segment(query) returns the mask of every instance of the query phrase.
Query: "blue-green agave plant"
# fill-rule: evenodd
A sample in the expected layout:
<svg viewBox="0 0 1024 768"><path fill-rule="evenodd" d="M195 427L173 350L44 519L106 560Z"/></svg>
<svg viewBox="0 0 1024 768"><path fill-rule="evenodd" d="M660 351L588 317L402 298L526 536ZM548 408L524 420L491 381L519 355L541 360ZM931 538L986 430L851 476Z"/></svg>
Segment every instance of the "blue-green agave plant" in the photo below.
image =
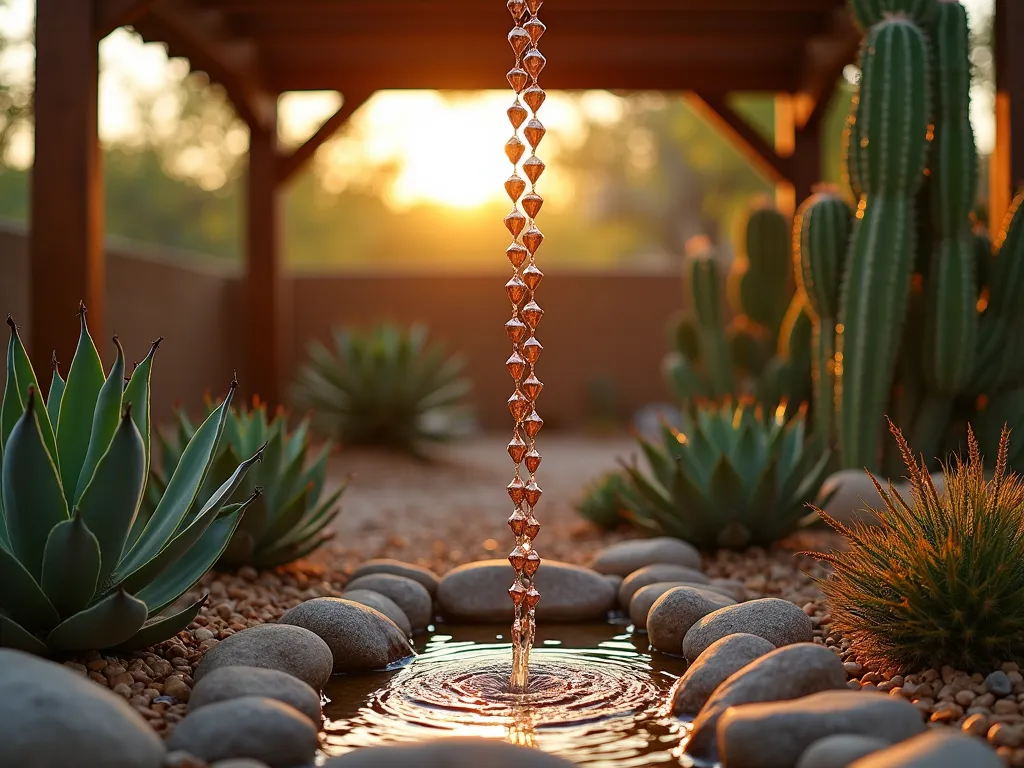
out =
<svg viewBox="0 0 1024 768"><path fill-rule="evenodd" d="M207 598L169 616L163 613L201 579L225 549L244 512L257 494L242 502L224 506L260 452L238 465L229 479L201 506L195 501L217 451L237 382L233 382L222 407L207 418L189 443L151 518L137 516L150 464L150 375L159 340L126 381L124 352L115 336L116 358L107 375L87 327L82 306L80 338L66 382L54 366L48 397L43 399L39 383L12 318L7 358L6 383L0 414L0 501L0 645L44 655L95 649L131 650L146 647L173 636L193 621Z"/></svg>
<svg viewBox="0 0 1024 768"><path fill-rule="evenodd" d="M692 414L684 412L682 429L663 424L661 446L641 437L639 443L652 472L649 477L634 464L626 466L630 482L629 492L618 496L627 509L627 518L648 531L675 536L706 550L770 545L817 518L806 505L816 501L823 507L828 500L818 497L829 468L831 453L806 431L803 406L792 418L785 417L786 405L779 406L774 417L764 418L761 409L743 401L737 405L727 402L719 406L699 406Z"/></svg>

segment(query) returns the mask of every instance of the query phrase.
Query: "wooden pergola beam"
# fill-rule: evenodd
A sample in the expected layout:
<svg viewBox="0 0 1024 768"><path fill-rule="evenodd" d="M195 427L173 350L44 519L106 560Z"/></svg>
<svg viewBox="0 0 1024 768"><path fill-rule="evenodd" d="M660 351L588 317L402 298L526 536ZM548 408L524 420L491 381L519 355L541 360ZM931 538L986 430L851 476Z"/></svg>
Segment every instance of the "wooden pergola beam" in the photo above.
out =
<svg viewBox="0 0 1024 768"><path fill-rule="evenodd" d="M100 40L119 27L130 25L142 18L158 0L94 0L95 4L93 12L93 34L96 40Z"/></svg>
<svg viewBox="0 0 1024 768"><path fill-rule="evenodd" d="M342 93L343 102L337 111L325 120L312 136L290 153L279 158L276 165L277 184L284 184L314 156L315 152L345 124L351 116L371 95L372 91Z"/></svg>
<svg viewBox="0 0 1024 768"><path fill-rule="evenodd" d="M989 194L990 226L994 231L1000 227L1014 195L1024 184L1024 44L1024 9L1019 0L996 0L994 22L996 70L996 139L990 166L990 190Z"/></svg>
<svg viewBox="0 0 1024 768"><path fill-rule="evenodd" d="M754 165L775 184L782 182L793 183L793 171L790 159L780 156L774 147L740 115L728 105L723 96L704 92L689 92L687 96L687 103L700 115L733 141L735 145L747 158Z"/></svg>

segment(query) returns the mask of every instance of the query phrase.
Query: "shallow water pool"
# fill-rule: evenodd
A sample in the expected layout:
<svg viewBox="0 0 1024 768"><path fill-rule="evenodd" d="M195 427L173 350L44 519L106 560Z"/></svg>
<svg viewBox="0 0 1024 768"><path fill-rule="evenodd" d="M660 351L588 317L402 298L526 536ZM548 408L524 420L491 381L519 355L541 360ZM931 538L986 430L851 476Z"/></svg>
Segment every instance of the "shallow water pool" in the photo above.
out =
<svg viewBox="0 0 1024 768"><path fill-rule="evenodd" d="M531 657L530 689L524 694L510 695L511 649L507 627L438 625L416 638L417 656L391 671L366 675L334 677L327 687L325 754L334 756L356 748L457 736L481 736L532 746L585 766L700 765L681 753L688 734L688 724L664 711L668 690L685 669L685 661L648 651L646 634L630 634L626 622L577 625L541 625Z"/></svg>

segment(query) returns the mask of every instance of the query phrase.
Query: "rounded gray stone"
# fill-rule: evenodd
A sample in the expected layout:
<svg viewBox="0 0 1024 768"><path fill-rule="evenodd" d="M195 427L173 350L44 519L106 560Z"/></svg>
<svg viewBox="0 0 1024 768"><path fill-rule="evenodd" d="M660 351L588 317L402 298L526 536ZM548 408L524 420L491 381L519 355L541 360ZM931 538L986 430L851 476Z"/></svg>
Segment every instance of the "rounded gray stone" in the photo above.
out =
<svg viewBox="0 0 1024 768"><path fill-rule="evenodd" d="M659 582L645 586L635 592L629 603L629 617L636 631L647 631L647 622L650 610L659 597L672 588L686 586L710 591L726 597L732 598L726 591L713 585L698 584L690 582L672 581L668 582ZM733 598L732 603L737 601Z"/></svg>
<svg viewBox="0 0 1024 768"><path fill-rule="evenodd" d="M671 537L658 537L647 539L633 540L616 543L599 552L594 558L591 567L599 573L626 576L641 568L654 564L671 564L683 566L696 570L701 569L701 556L697 549L685 541Z"/></svg>
<svg viewBox="0 0 1024 768"><path fill-rule="evenodd" d="M335 673L381 670L394 662L412 655L413 651L406 636L400 628L383 614L367 606L341 598L322 597L309 600L287 611L280 619L281 624L299 626L314 633L326 643L333 655Z"/></svg>
<svg viewBox="0 0 1024 768"><path fill-rule="evenodd" d="M731 768L791 768L806 749L821 738L838 734L856 734L880 739L891 745L922 733L926 729L920 710L909 701L880 692L853 691L848 689L824 691L789 701L744 704L732 707L723 714L717 726L718 749L723 763Z"/></svg>
<svg viewBox="0 0 1024 768"><path fill-rule="evenodd" d="M761 702L783 701L802 697L825 690L846 690L846 672L840 657L822 645L809 642L784 646L768 653L743 667L725 680L713 693L696 718L687 749L694 755L713 757L717 750L716 738L718 722L729 707Z"/></svg>
<svg viewBox="0 0 1024 768"><path fill-rule="evenodd" d="M228 666L214 670L205 675L193 688L189 702L189 711L193 712L203 707L223 701L249 696L260 696L282 702L303 713L319 728L321 720L321 696L307 684L291 675L277 670L243 666Z"/></svg>
<svg viewBox="0 0 1024 768"><path fill-rule="evenodd" d="M250 758L233 758L212 763L209 768L269 768L266 764L258 760Z"/></svg>
<svg viewBox="0 0 1024 768"><path fill-rule="evenodd" d="M639 569L630 573L624 580L619 589L618 598L619 604L624 610L628 610L632 597L639 589L655 583L676 581L693 584L708 585L710 580L700 571L684 566L672 564L653 564Z"/></svg>
<svg viewBox="0 0 1024 768"><path fill-rule="evenodd" d="M466 737L456 737L403 745L362 748L328 759L323 768L396 768L407 766L419 768L530 768L572 768L573 763L536 749L514 745L494 739Z"/></svg>
<svg viewBox="0 0 1024 768"><path fill-rule="evenodd" d="M693 715L701 710L718 687L728 678L755 660L775 650L775 646L763 638L753 635L741 633L725 637L709 646L687 669L683 676L675 682L670 692L670 699L673 712L678 715Z"/></svg>
<svg viewBox="0 0 1024 768"><path fill-rule="evenodd" d="M603 578L610 584L611 584L617 596L619 588L624 580L622 576L611 574L603 574Z"/></svg>
<svg viewBox="0 0 1024 768"><path fill-rule="evenodd" d="M404 612L393 600L378 592L367 589L347 590L341 594L343 598L370 607L388 617L409 637L413 634L412 625Z"/></svg>
<svg viewBox="0 0 1024 768"><path fill-rule="evenodd" d="M225 639L204 655L193 677L196 684L207 674L218 668L232 666L248 666L278 670L290 674L306 683L315 690L322 690L331 676L334 662L330 647L319 636L305 628L285 622L274 624L264 624L248 628Z"/></svg>
<svg viewBox="0 0 1024 768"><path fill-rule="evenodd" d="M686 586L681 586L669 590L660 596L653 605L648 616L648 633L652 647L661 652L681 656L683 639L689 629L702 618L722 608L736 604L733 599L709 590Z"/></svg>
<svg viewBox="0 0 1024 768"><path fill-rule="evenodd" d="M850 764L850 768L1004 768L1004 762L984 740L961 733L947 727L931 729L888 748L859 759Z"/></svg>
<svg viewBox="0 0 1024 768"><path fill-rule="evenodd" d="M1013 685L1006 673L1000 670L996 670L988 675L985 679L984 683L988 691L997 696L1007 696L1013 692Z"/></svg>
<svg viewBox="0 0 1024 768"><path fill-rule="evenodd" d="M738 602L744 602L748 597L747 591L743 582L734 579L714 578L710 580L710 588L732 597Z"/></svg>
<svg viewBox="0 0 1024 768"><path fill-rule="evenodd" d="M318 747L317 731L306 716L288 705L263 697L249 696L211 704L188 714L175 728L167 742L168 748L184 750L209 762L234 758L252 758L260 760L272 768L289 768L312 761Z"/></svg>
<svg viewBox="0 0 1024 768"><path fill-rule="evenodd" d="M165 745L141 716L120 696L59 664L16 650L0 648L0 765L21 768L58 768L83 765L83 756L88 756L90 768L161 768L165 755Z"/></svg>
<svg viewBox="0 0 1024 768"><path fill-rule="evenodd" d="M417 581L401 576L384 573L364 575L347 583L346 590L368 590L378 592L393 601L407 617L414 631L424 630L434 620L433 598L425 587Z"/></svg>
<svg viewBox="0 0 1024 768"><path fill-rule="evenodd" d="M381 573L405 577L413 580L425 587L432 597L436 596L437 589L440 579L433 571L421 566L392 559L382 559L369 560L358 566L350 576L350 581L368 575Z"/></svg>
<svg viewBox="0 0 1024 768"><path fill-rule="evenodd" d="M683 655L692 662L714 642L730 634L741 633L753 634L764 638L778 647L796 643L812 642L813 636L813 627L811 619L803 610L787 600L775 598L764 598L722 608L698 620L686 633L682 644Z"/></svg>
<svg viewBox="0 0 1024 768"><path fill-rule="evenodd" d="M447 572L441 580L438 591L438 599L442 612L447 619L483 623L509 623L513 617L513 605L507 592L514 575L507 561L494 559L465 564ZM615 590L605 577L590 569L555 561L544 560L535 576L535 584L542 597L536 608L536 615L539 621L562 621L569 622L604 619L615 604Z"/></svg>
<svg viewBox="0 0 1024 768"><path fill-rule="evenodd" d="M858 759L889 747L891 743L876 737L856 734L836 734L817 740L803 752L795 768L848 768L851 763Z"/></svg>

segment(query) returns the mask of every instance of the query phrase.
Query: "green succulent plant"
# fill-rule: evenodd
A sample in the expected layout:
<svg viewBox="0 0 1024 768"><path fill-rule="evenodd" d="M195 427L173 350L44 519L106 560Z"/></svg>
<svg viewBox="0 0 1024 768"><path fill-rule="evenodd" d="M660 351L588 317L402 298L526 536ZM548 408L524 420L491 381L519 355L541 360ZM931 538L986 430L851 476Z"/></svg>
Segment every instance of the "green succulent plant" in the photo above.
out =
<svg viewBox="0 0 1024 768"><path fill-rule="evenodd" d="M576 507L580 515L598 527L605 530L613 530L626 520L624 514L627 508L623 499L630 491L629 481L622 471L609 471L599 477L585 489L582 497Z"/></svg>
<svg viewBox="0 0 1024 768"><path fill-rule="evenodd" d="M633 523L652 532L681 538L704 550L768 545L792 533L815 516L804 507L817 498L829 467L830 453L815 436L806 434L804 408L787 420L784 406L780 406L774 418L766 419L761 410L744 401L736 405L727 402L720 406L700 406L691 414L684 412L682 430L663 424L661 446L641 437L638 441L652 473L646 475L635 462L626 465L631 491L622 497Z"/></svg>
<svg viewBox="0 0 1024 768"><path fill-rule="evenodd" d="M442 442L451 438L470 417L465 399L471 385L462 375L465 363L461 357L448 355L443 346L428 344L426 327L416 324L407 329L385 324L365 332L346 328L336 330L333 335L333 351L318 341L310 346L308 360L299 373L292 395L296 406L313 413L315 425L333 435L344 445L378 445L422 456L423 443Z"/></svg>
<svg viewBox="0 0 1024 768"><path fill-rule="evenodd" d="M347 484L324 497L323 493L327 472L327 462L334 445L328 442L315 456L310 457L309 421L304 419L294 431L288 432L286 412L279 408L273 419L268 419L266 405L255 401L252 409L232 408L228 416L223 439L209 475L198 495L199 502L204 503L231 473L241 457L250 455L264 446L262 462L250 471L234 494L233 501L248 497L257 486L263 489L263 494L250 505L219 562L227 566L249 565L267 568L292 562L313 552L334 535L325 529L341 511L337 503ZM159 434L161 464L152 467L145 505L148 511L153 509L181 460L184 448L197 432L184 409L176 409L176 428ZM220 405L208 399L207 414L214 412Z"/></svg>
<svg viewBox="0 0 1024 768"><path fill-rule="evenodd" d="M213 464L237 382L233 382L222 407L210 415L196 431L149 519L138 516L150 459L150 378L157 341L126 382L124 350L115 336L116 358L107 376L86 324L83 306L79 341L66 382L55 367L46 401L12 318L6 369L6 384L0 415L0 444L3 454L0 497L0 645L40 654L97 649L135 650L165 640L186 627L196 616L207 598L169 616L163 613L197 582L220 557L256 492L240 503L226 503L261 452L239 463L202 505L196 498Z"/></svg>
<svg viewBox="0 0 1024 768"><path fill-rule="evenodd" d="M923 459L918 462L899 429L889 423L906 465L911 486L910 499L903 498L890 483L886 490L871 476L881 501L873 510L879 521L874 526L859 521L847 527L818 509L818 514L846 539L849 547L844 551L808 554L832 565L832 575L819 581L829 604L833 628L852 641L860 656L885 668L916 669L946 665L974 671L1009 660L1024 660L1024 495L1024 481L1008 469L1009 429L1003 428L992 478L987 481L977 440L968 427L968 462L957 455L954 463L943 465L944 491L939 495Z"/></svg>

